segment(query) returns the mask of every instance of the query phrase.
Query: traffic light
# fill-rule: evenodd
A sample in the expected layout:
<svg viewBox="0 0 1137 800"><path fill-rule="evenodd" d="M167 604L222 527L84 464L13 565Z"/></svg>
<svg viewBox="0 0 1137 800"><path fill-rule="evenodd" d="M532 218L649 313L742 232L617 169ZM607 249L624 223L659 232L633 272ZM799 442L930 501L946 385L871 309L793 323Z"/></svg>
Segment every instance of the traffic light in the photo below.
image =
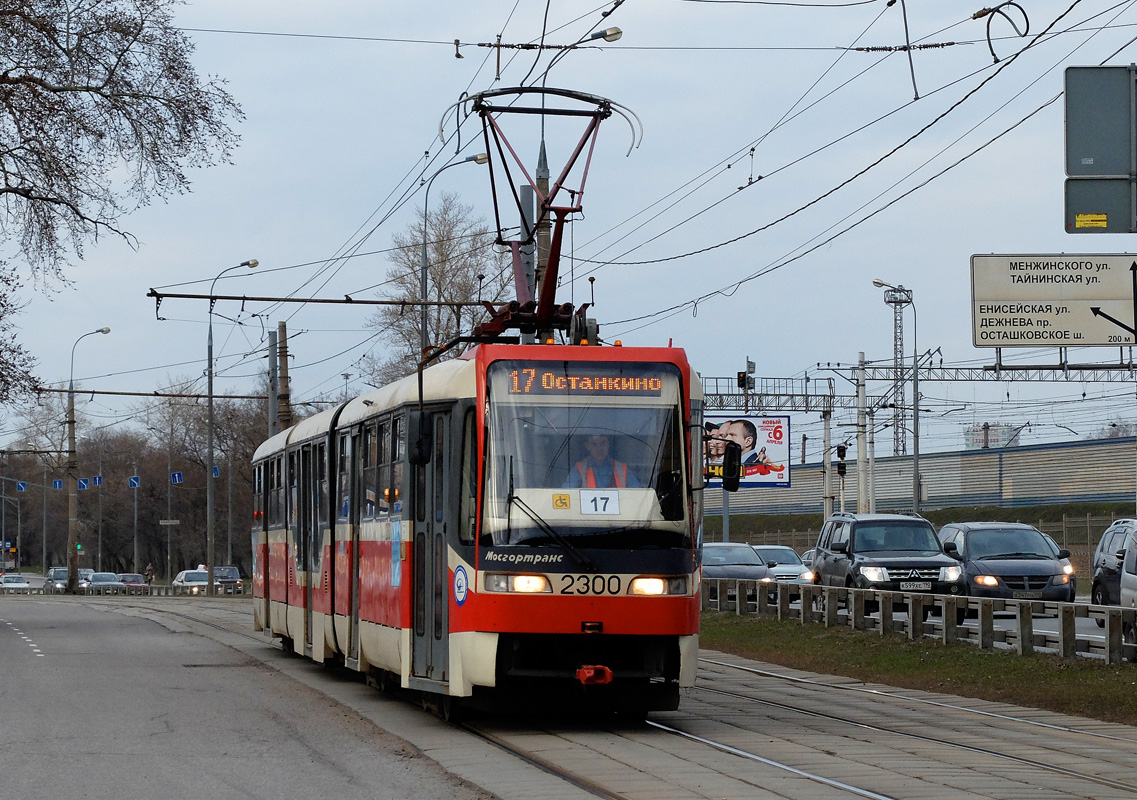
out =
<svg viewBox="0 0 1137 800"><path fill-rule="evenodd" d="M82 550L82 546L81 543L76 545L77 551L81 551Z"/></svg>
<svg viewBox="0 0 1137 800"><path fill-rule="evenodd" d="M837 474L844 477L847 473L847 467L845 460L847 449L845 444L841 443L836 445L836 451L838 459L837 470Z"/></svg>
<svg viewBox="0 0 1137 800"><path fill-rule="evenodd" d="M737 385L739 389L747 389L747 375L745 371L737 371Z"/></svg>

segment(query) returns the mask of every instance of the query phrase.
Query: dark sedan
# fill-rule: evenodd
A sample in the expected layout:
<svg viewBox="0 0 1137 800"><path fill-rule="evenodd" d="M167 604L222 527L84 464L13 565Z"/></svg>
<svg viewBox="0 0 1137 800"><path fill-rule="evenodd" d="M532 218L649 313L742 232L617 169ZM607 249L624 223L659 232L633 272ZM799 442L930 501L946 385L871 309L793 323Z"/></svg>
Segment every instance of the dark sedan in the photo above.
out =
<svg viewBox="0 0 1137 800"><path fill-rule="evenodd" d="M962 561L969 596L1011 599L1073 602L1076 591L1076 579L1068 560L1070 552L1061 548L1056 552L1043 534L1031 525L999 522L968 522L946 524L938 534L946 552Z"/></svg>
<svg viewBox="0 0 1137 800"><path fill-rule="evenodd" d="M769 584L771 589L775 583L775 578L770 570L750 545L742 543L707 543L703 545L702 557L703 565L702 570L703 580L711 581L710 594L711 599L717 599L717 587L714 582L718 580L740 580L757 581ZM734 596L734 584L728 584L727 598L732 600ZM748 592L748 600L752 601L756 600L756 594Z"/></svg>

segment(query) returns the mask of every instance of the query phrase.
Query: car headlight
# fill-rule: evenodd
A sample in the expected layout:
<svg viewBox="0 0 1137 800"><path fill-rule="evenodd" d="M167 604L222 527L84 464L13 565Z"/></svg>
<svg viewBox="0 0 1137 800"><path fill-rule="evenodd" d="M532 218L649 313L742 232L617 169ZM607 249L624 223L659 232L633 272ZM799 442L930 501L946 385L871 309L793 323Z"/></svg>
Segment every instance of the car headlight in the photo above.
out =
<svg viewBox="0 0 1137 800"><path fill-rule="evenodd" d="M999 582L997 577L990 575L978 575L973 579L979 585L987 587L995 587L999 585Z"/></svg>
<svg viewBox="0 0 1137 800"><path fill-rule="evenodd" d="M815 576L813 572L808 569L800 574L799 581L811 583L815 580Z"/></svg>
<svg viewBox="0 0 1137 800"><path fill-rule="evenodd" d="M677 595L684 596L688 594L686 576L668 578L660 577L639 577L632 579L627 593L638 596L673 596Z"/></svg>
<svg viewBox="0 0 1137 800"><path fill-rule="evenodd" d="M962 576L962 567L957 565L941 568L941 581L952 582L956 581Z"/></svg>
<svg viewBox="0 0 1137 800"><path fill-rule="evenodd" d="M492 573L485 573L485 587L487 592L518 593L551 593L551 587L547 578L542 575L535 575Z"/></svg>
<svg viewBox="0 0 1137 800"><path fill-rule="evenodd" d="M1071 579L1071 574L1062 574L1054 577L1054 583L1057 585L1068 585Z"/></svg>
<svg viewBox="0 0 1137 800"><path fill-rule="evenodd" d="M1072 564L1067 563L1063 567L1063 572L1068 576L1073 575L1075 569Z"/></svg>
<svg viewBox="0 0 1137 800"><path fill-rule="evenodd" d="M870 582L887 582L889 579L887 569L883 567L875 566L862 566L860 569L860 575Z"/></svg>

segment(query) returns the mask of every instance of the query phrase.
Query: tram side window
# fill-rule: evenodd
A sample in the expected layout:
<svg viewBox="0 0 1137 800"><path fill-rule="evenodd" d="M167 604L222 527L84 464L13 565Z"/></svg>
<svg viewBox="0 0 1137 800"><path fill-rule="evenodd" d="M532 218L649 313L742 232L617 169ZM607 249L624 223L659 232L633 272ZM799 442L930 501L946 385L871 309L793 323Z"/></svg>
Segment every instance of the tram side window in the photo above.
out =
<svg viewBox="0 0 1137 800"><path fill-rule="evenodd" d="M349 514L350 492L350 440L348 434L342 433L339 438L337 475L338 493L337 514L339 519L346 519Z"/></svg>
<svg viewBox="0 0 1137 800"><path fill-rule="evenodd" d="M391 507L392 513L397 515L401 513L403 493L405 485L404 462L406 455L406 437L405 420L402 416L392 419L392 444L393 448L391 470Z"/></svg>
<svg viewBox="0 0 1137 800"><path fill-rule="evenodd" d="M476 517L477 463L477 433L474 409L468 409L465 415L463 426L463 451L460 481L459 540L462 544L472 545L475 541Z"/></svg>
<svg viewBox="0 0 1137 800"><path fill-rule="evenodd" d="M363 444L363 461L364 465L363 486L364 503L363 512L364 517L375 517L377 510L377 500L378 496L375 485L377 472L377 451L376 428L372 422L364 429Z"/></svg>
<svg viewBox="0 0 1137 800"><path fill-rule="evenodd" d="M328 523L329 487L328 483L327 446L322 442L316 446L314 470L317 476L316 481L318 495L316 499L318 506L317 518L322 530Z"/></svg>
<svg viewBox="0 0 1137 800"><path fill-rule="evenodd" d="M256 526L259 527L265 522L263 514L264 512L264 502L263 498L264 484L264 463L257 465L254 470L253 505L253 516Z"/></svg>
<svg viewBox="0 0 1137 800"><path fill-rule="evenodd" d="M284 488L282 472L282 466L283 462L281 457L276 457L271 461L270 492L270 507L269 511L270 523L274 526L281 526L284 521Z"/></svg>
<svg viewBox="0 0 1137 800"><path fill-rule="evenodd" d="M377 457L378 468L377 475L377 482L373 484L378 503L377 515L384 516L389 515L391 508L391 460L392 446L389 420L379 421L377 439L378 448Z"/></svg>

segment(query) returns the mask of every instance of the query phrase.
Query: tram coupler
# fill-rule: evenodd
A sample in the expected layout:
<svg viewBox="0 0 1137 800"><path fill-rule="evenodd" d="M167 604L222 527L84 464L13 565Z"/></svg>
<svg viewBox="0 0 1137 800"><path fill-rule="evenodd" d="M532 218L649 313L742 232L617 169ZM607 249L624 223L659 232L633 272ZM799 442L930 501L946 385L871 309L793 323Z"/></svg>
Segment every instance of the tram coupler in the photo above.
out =
<svg viewBox="0 0 1137 800"><path fill-rule="evenodd" d="M599 665L590 665L579 667L575 674L576 679L584 685L602 685L611 683L613 680L613 673L611 669L605 666Z"/></svg>

